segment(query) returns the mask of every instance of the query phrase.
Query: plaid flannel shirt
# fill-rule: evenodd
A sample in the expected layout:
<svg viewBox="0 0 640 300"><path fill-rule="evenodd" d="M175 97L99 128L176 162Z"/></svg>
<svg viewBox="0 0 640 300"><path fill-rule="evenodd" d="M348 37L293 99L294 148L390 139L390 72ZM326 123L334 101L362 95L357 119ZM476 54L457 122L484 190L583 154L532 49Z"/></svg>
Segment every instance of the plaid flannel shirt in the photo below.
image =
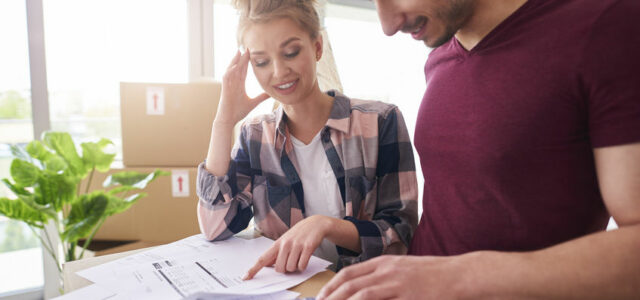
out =
<svg viewBox="0 0 640 300"><path fill-rule="evenodd" d="M359 254L337 246L340 257L338 265L343 266L359 262L384 254L402 254L406 252L417 223L417 184L412 146L402 115L396 106L381 102L350 99L336 91L328 91L335 100L329 118L321 133L321 140L340 190L347 220L354 224L359 234L362 248ZM210 174L201 163L198 169L197 193L199 197L198 217L201 230L209 240L223 240L246 228L253 216L256 228L269 238L277 239L305 216L304 193L301 181L296 170L302 165L296 159L286 123L286 116L281 107L272 113L253 118L243 123L240 137L234 147L227 175L217 177Z"/></svg>

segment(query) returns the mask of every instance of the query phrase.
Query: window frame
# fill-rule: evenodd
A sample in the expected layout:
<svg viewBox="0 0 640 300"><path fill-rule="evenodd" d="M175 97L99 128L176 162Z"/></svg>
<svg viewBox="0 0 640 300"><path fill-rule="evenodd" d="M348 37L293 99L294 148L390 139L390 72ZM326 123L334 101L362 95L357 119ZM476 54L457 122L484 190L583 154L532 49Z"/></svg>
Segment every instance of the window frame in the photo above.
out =
<svg viewBox="0 0 640 300"><path fill-rule="evenodd" d="M42 0L24 0L26 7L26 16L28 51L30 88L32 112L32 116L31 121L33 126L34 138L38 139L43 131L50 127L46 71L44 57L44 32L42 4ZM39 286L0 293L0 299L6 300L21 299L42 299L44 294L43 286ZM46 282L46 274L44 279Z"/></svg>
<svg viewBox="0 0 640 300"><path fill-rule="evenodd" d="M51 129L51 124L47 80L43 0L24 0L26 7L28 44L30 72L32 116L34 139L40 139L43 132ZM200 79L213 77L214 64L213 53L213 0L184 0L187 4L188 51L189 71L189 81L196 81ZM12 291L0 294L0 299L4 300L23 299L39 299L56 295L58 291L57 283L58 275L54 267L53 259L43 250L44 286Z"/></svg>

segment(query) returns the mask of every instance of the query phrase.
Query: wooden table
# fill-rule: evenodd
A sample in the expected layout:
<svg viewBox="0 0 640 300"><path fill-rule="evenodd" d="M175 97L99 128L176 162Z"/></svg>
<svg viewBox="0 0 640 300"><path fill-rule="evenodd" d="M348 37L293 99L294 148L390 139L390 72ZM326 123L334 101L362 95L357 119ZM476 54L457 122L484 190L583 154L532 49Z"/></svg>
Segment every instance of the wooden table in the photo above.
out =
<svg viewBox="0 0 640 300"><path fill-rule="evenodd" d="M135 242L96 253L98 256L70 262L64 264L63 269L64 289L65 293L90 285L92 282L76 274L76 272L134 254L143 251L148 250L152 247L160 245L165 243L143 242ZM306 281L288 290L300 293L300 298L309 297L315 297L324 284L328 282L336 273L329 270L317 274Z"/></svg>

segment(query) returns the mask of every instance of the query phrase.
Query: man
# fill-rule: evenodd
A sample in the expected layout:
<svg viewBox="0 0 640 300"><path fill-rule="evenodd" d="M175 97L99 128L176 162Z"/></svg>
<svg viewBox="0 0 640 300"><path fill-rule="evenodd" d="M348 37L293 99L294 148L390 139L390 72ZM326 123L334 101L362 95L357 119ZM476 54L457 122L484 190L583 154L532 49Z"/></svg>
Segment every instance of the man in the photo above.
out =
<svg viewBox="0 0 640 300"><path fill-rule="evenodd" d="M343 269L317 296L321 299L626 299L640 299L640 24L640 0L375 0L385 35L402 31L434 48L425 67L427 89L419 111L414 140L425 178L423 206L424 210L409 253L417 256L385 256ZM610 214L616 221L620 229L604 232Z"/></svg>

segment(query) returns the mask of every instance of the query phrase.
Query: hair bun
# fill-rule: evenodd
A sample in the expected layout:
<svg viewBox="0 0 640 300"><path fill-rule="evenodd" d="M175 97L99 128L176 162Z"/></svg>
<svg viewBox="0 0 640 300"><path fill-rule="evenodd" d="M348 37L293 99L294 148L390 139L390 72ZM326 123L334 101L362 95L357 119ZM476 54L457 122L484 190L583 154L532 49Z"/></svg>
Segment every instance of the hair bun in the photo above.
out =
<svg viewBox="0 0 640 300"><path fill-rule="evenodd" d="M242 46L242 38L249 25L254 24L266 23L272 20L283 18L289 18L298 24L301 28L309 33L312 38L316 38L320 32L320 24L319 17L316 10L316 0L232 0L233 7L237 10L239 15L238 32L238 44Z"/></svg>

